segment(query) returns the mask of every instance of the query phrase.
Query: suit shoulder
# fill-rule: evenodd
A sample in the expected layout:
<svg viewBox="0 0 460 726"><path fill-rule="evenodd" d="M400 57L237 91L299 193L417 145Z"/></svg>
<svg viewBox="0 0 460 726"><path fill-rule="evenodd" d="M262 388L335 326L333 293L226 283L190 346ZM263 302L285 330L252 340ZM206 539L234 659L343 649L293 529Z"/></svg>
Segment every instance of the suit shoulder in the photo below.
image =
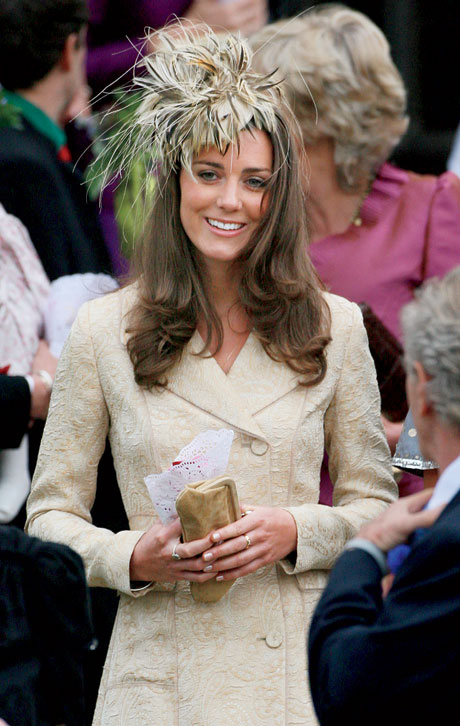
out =
<svg viewBox="0 0 460 726"><path fill-rule="evenodd" d="M29 172L35 169L42 171L46 170L50 170L57 167L57 157L49 143L36 132L32 132L28 129L17 129L7 128L2 130L0 141L0 166L8 167L8 171L14 170L14 168L25 169Z"/></svg>

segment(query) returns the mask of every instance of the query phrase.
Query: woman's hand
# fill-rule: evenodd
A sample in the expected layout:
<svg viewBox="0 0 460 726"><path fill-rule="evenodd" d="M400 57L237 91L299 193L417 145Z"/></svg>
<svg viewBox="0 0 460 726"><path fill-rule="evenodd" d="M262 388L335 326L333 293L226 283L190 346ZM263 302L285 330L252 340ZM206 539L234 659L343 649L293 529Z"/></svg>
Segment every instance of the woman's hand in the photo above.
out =
<svg viewBox="0 0 460 726"><path fill-rule="evenodd" d="M54 380L58 360L50 351L49 347L45 340L41 339L38 344L34 360L32 366L32 372L33 374L40 370L46 370Z"/></svg>
<svg viewBox="0 0 460 726"><path fill-rule="evenodd" d="M178 543L181 533L181 522L177 519L169 525L154 525L139 539L132 553L130 564L130 579L134 581L141 581L174 582L180 580L187 580L201 583L213 578L215 573L208 574L203 572L203 562L201 554L214 545L210 535L203 539L185 543ZM172 558L174 546L176 547L175 551L180 557L179 561Z"/></svg>
<svg viewBox="0 0 460 726"><path fill-rule="evenodd" d="M220 529L211 535L211 541L218 544L204 552L201 559L202 567L206 573L213 573L217 575L216 580L233 580L244 575L249 574L266 565L281 560L297 548L297 527L293 516L283 508L245 505L241 510L249 512L236 522Z"/></svg>
<svg viewBox="0 0 460 726"><path fill-rule="evenodd" d="M50 386L46 384L38 374L39 371L46 371L53 380L54 378L58 360L51 353L48 345L44 340L40 340L37 349L32 368L32 375L34 382L34 390L31 397L31 408L30 415L31 419L46 419L50 400L51 390Z"/></svg>

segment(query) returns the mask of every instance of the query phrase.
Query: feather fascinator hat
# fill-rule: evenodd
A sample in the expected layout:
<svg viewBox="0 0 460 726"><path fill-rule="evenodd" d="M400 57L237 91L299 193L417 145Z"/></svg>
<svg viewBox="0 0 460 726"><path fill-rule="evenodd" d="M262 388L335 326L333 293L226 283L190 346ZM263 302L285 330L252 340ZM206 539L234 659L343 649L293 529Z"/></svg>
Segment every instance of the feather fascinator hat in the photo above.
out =
<svg viewBox="0 0 460 726"><path fill-rule="evenodd" d="M246 128L258 128L275 135L279 124L279 107L285 103L277 81L273 80L273 74L264 76L251 69L252 52L245 41L233 35L217 35L208 27L205 32L181 24L178 32L174 36L163 30L155 33L156 52L139 60L135 68L142 69L142 75L134 75L134 84L140 91L141 98L133 115L113 134L105 152L105 183L115 173L125 172L142 157L149 172L161 166L163 173L168 174L182 166L190 172L193 156L205 148L215 146L222 154L234 142L237 146L239 133Z"/></svg>

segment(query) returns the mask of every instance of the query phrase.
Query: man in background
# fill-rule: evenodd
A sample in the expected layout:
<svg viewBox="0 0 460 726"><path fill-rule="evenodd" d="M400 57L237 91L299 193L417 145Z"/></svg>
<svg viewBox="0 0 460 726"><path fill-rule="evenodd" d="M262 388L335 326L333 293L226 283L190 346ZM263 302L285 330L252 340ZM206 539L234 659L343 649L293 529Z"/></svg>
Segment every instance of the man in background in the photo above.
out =
<svg viewBox="0 0 460 726"><path fill-rule="evenodd" d="M0 138L0 201L8 212L19 218L27 228L49 280L71 273L109 271L108 255L99 229L96 211L88 201L80 174L74 170L66 144L64 128L68 109L85 84L85 70L87 9L85 0L1 0L0 9L0 83L3 88L1 103L10 107L9 123L3 122Z"/></svg>
<svg viewBox="0 0 460 726"><path fill-rule="evenodd" d="M448 723L457 709L460 662L460 267L456 267L441 281L428 282L404 310L403 321L407 374L407 391L423 457L439 462L440 477L434 489L423 491L394 503L382 516L362 527L356 538L350 540L336 565L313 618L309 641L309 667L312 696L321 726L342 725L348 718L352 724L398 724L408 721L418 724ZM386 598L382 597L381 578L387 571L387 555L391 550L392 560L399 563L392 586Z"/></svg>

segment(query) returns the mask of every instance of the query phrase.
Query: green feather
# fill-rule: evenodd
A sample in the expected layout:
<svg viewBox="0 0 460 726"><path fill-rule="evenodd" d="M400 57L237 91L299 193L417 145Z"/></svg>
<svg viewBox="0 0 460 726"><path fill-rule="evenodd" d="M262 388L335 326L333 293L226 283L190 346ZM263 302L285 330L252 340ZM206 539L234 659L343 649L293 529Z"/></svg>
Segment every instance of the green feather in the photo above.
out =
<svg viewBox="0 0 460 726"><path fill-rule="evenodd" d="M23 127L21 111L14 105L8 102L1 88L0 89L0 127L9 127L21 130Z"/></svg>

